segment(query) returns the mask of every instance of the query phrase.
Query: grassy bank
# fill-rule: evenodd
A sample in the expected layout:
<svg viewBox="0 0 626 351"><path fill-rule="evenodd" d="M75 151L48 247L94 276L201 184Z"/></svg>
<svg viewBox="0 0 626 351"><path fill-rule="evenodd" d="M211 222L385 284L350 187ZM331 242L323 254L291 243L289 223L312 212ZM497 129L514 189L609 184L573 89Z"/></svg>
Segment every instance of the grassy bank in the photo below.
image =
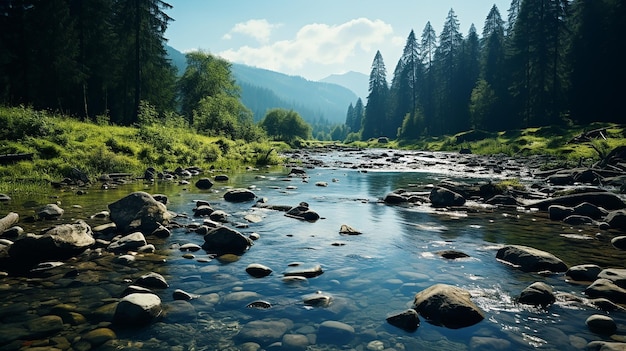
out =
<svg viewBox="0 0 626 351"><path fill-rule="evenodd" d="M160 170L173 170L177 167L197 166L206 169L233 169L271 164L279 164L281 160L276 152L288 148L287 144L267 141L234 141L224 137L212 137L197 134L178 120L174 119L137 127L110 126L106 121L81 121L27 108L12 108L0 107L0 123L4 128L0 133L0 154L32 154L32 159L0 165L0 193L19 190L24 191L70 175L74 167L95 179L102 174L117 173L129 173L140 175L150 166Z"/></svg>
<svg viewBox="0 0 626 351"><path fill-rule="evenodd" d="M411 141L391 141L383 143L376 139L349 144L356 147L379 147L416 150L458 152L462 149L467 149L476 154L486 155L493 154L504 154L509 156L522 155L553 155L564 161L578 162L582 159L590 161L597 160L619 145L626 145L626 127L621 125L596 123L588 126L557 127L553 126L500 132L488 132L475 130L464 132L449 136L425 138ZM582 142L574 142L575 138L583 133L599 129L604 129L601 134L594 135L590 140Z"/></svg>
<svg viewBox="0 0 626 351"><path fill-rule="evenodd" d="M278 153L289 148L286 143L263 141L248 142L231 140L225 137L214 137L197 134L180 119L174 117L136 127L113 126L101 117L93 121L81 121L27 108L0 108L0 154L32 154L31 160L0 164L0 193L33 190L70 175L75 167L95 179L102 174L117 173L129 173L141 176L147 167L153 167L159 170L173 170L178 167L196 166L206 169L234 170L248 166L258 166L278 164L282 161ZM505 154L510 156L540 154L555 155L566 162L577 163L582 159L588 163L599 158L617 146L626 144L626 129L623 125L595 124L583 127L546 127L500 132L469 131L450 136L424 139L408 142L391 141L384 143L376 139L365 142L355 142L348 145L356 147L377 147L420 150L457 152L462 148L469 149L475 154ZM588 131L601 128L603 133L582 143L572 143L576 136ZM306 141L299 144L303 147L328 146L328 142Z"/></svg>

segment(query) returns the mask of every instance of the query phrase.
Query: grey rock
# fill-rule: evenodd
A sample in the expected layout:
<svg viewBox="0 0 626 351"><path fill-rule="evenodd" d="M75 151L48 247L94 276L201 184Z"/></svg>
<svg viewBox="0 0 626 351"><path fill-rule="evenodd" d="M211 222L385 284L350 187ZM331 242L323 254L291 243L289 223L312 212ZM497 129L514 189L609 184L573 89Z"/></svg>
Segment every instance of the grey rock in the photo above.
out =
<svg viewBox="0 0 626 351"><path fill-rule="evenodd" d="M466 258L470 257L469 255L460 251L454 250L446 250L442 251L439 251L435 253L442 258L454 260L455 259Z"/></svg>
<svg viewBox="0 0 626 351"><path fill-rule="evenodd" d="M626 343L615 342L601 341L593 341L589 343L588 342L586 350L589 351L626 351Z"/></svg>
<svg viewBox="0 0 626 351"><path fill-rule="evenodd" d="M436 187L431 190L429 197L432 207L442 207L461 206L465 204L465 198L461 195L451 190L444 188L440 187Z"/></svg>
<svg viewBox="0 0 626 351"><path fill-rule="evenodd" d="M254 320L247 323L243 326L237 335L236 338L241 341L258 343L262 345L266 345L274 342L281 341L284 334L293 327L293 322L287 319L265 319L261 320Z"/></svg>
<svg viewBox="0 0 626 351"><path fill-rule="evenodd" d="M567 271L567 267L565 263L557 257L547 252L527 246L515 245L511 245L500 248L496 254L496 258L502 261L510 264L525 272L538 272L542 271L561 272Z"/></svg>
<svg viewBox="0 0 626 351"><path fill-rule="evenodd" d="M195 186L199 189L204 190L208 190L212 188L213 184L213 182L208 178L200 178L195 184Z"/></svg>
<svg viewBox="0 0 626 351"><path fill-rule="evenodd" d="M64 224L53 227L45 231L40 235L28 234L17 239L9 248L8 252L11 258L27 262L39 262L53 260L63 260L74 256L83 252L95 243L90 226L81 219L73 224Z"/></svg>
<svg viewBox="0 0 626 351"><path fill-rule="evenodd" d="M501 339L494 337L489 337L473 336L470 341L470 350L491 350L495 351L502 350L511 350L511 342L505 339Z"/></svg>
<svg viewBox="0 0 626 351"><path fill-rule="evenodd" d="M320 264L316 264L314 265L297 265L291 266L284 272L284 276L287 277L292 276L296 276L308 278L312 278L323 274L323 270Z"/></svg>
<svg viewBox="0 0 626 351"><path fill-rule="evenodd" d="M616 268L610 268L602 270L598 275L598 278L607 279L611 281L618 286L622 288L626 289L626 269Z"/></svg>
<svg viewBox="0 0 626 351"><path fill-rule="evenodd" d="M150 235L160 238L166 238L171 236L171 234L170 230L165 227L164 226L159 224L156 229L151 232Z"/></svg>
<svg viewBox="0 0 626 351"><path fill-rule="evenodd" d="M246 272L250 275L256 278L266 277L272 273L272 270L268 267L264 265L256 263L255 263L248 265L246 268Z"/></svg>
<svg viewBox="0 0 626 351"><path fill-rule="evenodd" d="M611 212L607 215L605 220L609 225L611 228L626 231L626 210L617 210Z"/></svg>
<svg viewBox="0 0 626 351"><path fill-rule="evenodd" d="M37 218L44 220L54 220L59 218L63 215L64 211L62 208L61 208L56 204L47 204L42 208L37 211Z"/></svg>
<svg viewBox="0 0 626 351"><path fill-rule="evenodd" d="M165 279L162 275L154 272L151 272L141 276L135 282L136 285L147 288L151 288L164 289L169 287L169 285Z"/></svg>
<svg viewBox="0 0 626 351"><path fill-rule="evenodd" d="M573 208L560 205L552 205L548 207L548 211L549 217L551 220L560 221L564 219L569 216L574 214L574 210Z"/></svg>
<svg viewBox="0 0 626 351"><path fill-rule="evenodd" d="M123 297L117 305L113 319L114 324L137 327L148 324L156 320L162 313L161 299L157 295L148 293L134 293Z"/></svg>
<svg viewBox="0 0 626 351"><path fill-rule="evenodd" d="M626 304L626 289L621 288L610 280L606 279L598 279L589 286L584 290L584 293L591 298L605 298L615 303L622 304Z"/></svg>
<svg viewBox="0 0 626 351"><path fill-rule="evenodd" d="M134 251L143 246L147 244L145 237L141 232L134 232L118 239L113 241L106 249L112 252L121 252Z"/></svg>
<svg viewBox="0 0 626 351"><path fill-rule="evenodd" d="M27 326L29 331L29 335L34 338L41 337L54 334L62 330L63 330L63 321L61 317L54 315L47 315L28 321Z"/></svg>
<svg viewBox="0 0 626 351"><path fill-rule="evenodd" d="M233 254L241 254L248 250L253 245L253 241L236 230L226 227L218 227L210 230L204 237L204 243L201 248L211 253L224 254L228 253Z"/></svg>
<svg viewBox="0 0 626 351"><path fill-rule="evenodd" d="M586 225L593 224L594 222L592 218L587 216L579 215L574 214L574 215L567 216L563 221L564 223L577 226L578 225Z"/></svg>
<svg viewBox="0 0 626 351"><path fill-rule="evenodd" d="M201 204L203 205L197 205L197 207L193 209L194 215L196 217L204 217L209 216L215 211L211 206L206 204Z"/></svg>
<svg viewBox="0 0 626 351"><path fill-rule="evenodd" d="M431 324L442 326L453 329L462 328L476 324L484 319L484 314L471 300L471 294L467 291L454 286L443 284L436 284L416 294L413 303L413 308Z"/></svg>
<svg viewBox="0 0 626 351"><path fill-rule="evenodd" d="M298 334L285 334L282 339L281 346L280 350L293 351L305 351L309 345L309 340L306 335Z"/></svg>
<svg viewBox="0 0 626 351"><path fill-rule="evenodd" d="M529 286L524 289L521 293L518 299L519 303L531 305L539 305L544 307L554 303L556 299L553 290L550 286L545 283L541 282L535 282Z"/></svg>
<svg viewBox="0 0 626 351"><path fill-rule="evenodd" d="M345 224L342 224L339 231L340 234L353 235L358 235L362 234L361 232L350 226Z"/></svg>
<svg viewBox="0 0 626 351"><path fill-rule="evenodd" d="M400 313L392 315L386 318L386 321L390 324L394 326L409 332L416 331L420 324L420 322L417 311L413 309L409 309Z"/></svg>
<svg viewBox="0 0 626 351"><path fill-rule="evenodd" d="M587 264L583 265L579 265L570 267L567 271L565 275L573 280L578 281L585 281L592 282L596 280L599 273L603 270L600 266L593 264Z"/></svg>
<svg viewBox="0 0 626 351"><path fill-rule="evenodd" d="M298 205L288 210L285 214L285 216L298 219L309 221L316 221L321 217L316 212L310 209L308 203L303 202Z"/></svg>
<svg viewBox="0 0 626 351"><path fill-rule="evenodd" d="M626 205L622 199L615 194L608 192L587 192L585 193L580 193L562 196L539 201L529 205L527 207L539 208L541 210L547 210L552 205L562 205L568 207L574 207L586 202L608 210L616 210L626 208Z"/></svg>
<svg viewBox="0 0 626 351"><path fill-rule="evenodd" d="M329 320L321 323L318 328L317 337L319 343L325 343L339 345L347 344L353 339L355 335L355 331L353 327L347 324L337 321Z"/></svg>
<svg viewBox="0 0 626 351"><path fill-rule="evenodd" d="M226 201L233 202L242 202L254 200L256 197L255 193L248 189L240 188L236 188L228 191L223 196Z"/></svg>
<svg viewBox="0 0 626 351"><path fill-rule="evenodd" d="M388 204L398 204L407 203L409 199L405 197L401 194L399 194L395 192L390 192L392 193L388 193L384 198L383 201Z"/></svg>
<svg viewBox="0 0 626 351"><path fill-rule="evenodd" d="M111 220L115 223L119 231L123 233L129 233L135 231L139 231L145 234L150 234L160 226L167 224L173 216L167 210L166 206L162 203L157 201L149 194L145 192L134 192L108 206Z"/></svg>
<svg viewBox="0 0 626 351"><path fill-rule="evenodd" d="M223 223L229 222L228 221L229 214L222 210L214 210L209 216L210 220L218 222Z"/></svg>
<svg viewBox="0 0 626 351"><path fill-rule="evenodd" d="M592 332L600 334L610 335L614 334L617 330L617 326L615 322L611 317L604 315L594 314L586 319L585 323Z"/></svg>
<svg viewBox="0 0 626 351"><path fill-rule="evenodd" d="M611 244L616 248L620 250L626 250L626 236L617 236L619 237L615 237L611 240Z"/></svg>

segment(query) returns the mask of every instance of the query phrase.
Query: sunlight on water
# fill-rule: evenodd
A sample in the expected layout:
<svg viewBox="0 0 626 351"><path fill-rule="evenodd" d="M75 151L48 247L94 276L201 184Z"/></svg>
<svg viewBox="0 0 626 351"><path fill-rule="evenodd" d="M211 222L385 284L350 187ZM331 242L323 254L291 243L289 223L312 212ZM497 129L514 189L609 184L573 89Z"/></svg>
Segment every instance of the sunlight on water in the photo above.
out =
<svg viewBox="0 0 626 351"><path fill-rule="evenodd" d="M106 257L77 265L93 276L78 275L76 285L66 280L39 285L16 280L16 285L3 286L3 299L13 305L38 305L49 299L59 303L71 303L96 310L113 301L125 287L125 282L147 271L155 271L164 275L171 288L157 292L169 309L163 320L139 331L119 332L120 343L135 348L173 350L198 350L237 349L249 339L241 338L241 333L251 321L280 321L278 325L286 327L286 333L308 336L309 350L443 349L468 349L479 341L496 340L493 345L508 345L507 349L577 349L581 342L603 339L587 330L583 320L598 311L582 305L558 303L543 309L518 304L516 300L522 290L535 281L543 281L554 287L555 292L567 292L582 298L583 287L567 284L561 275L545 276L521 272L495 260L496 251L504 244L522 244L542 248L562 258L570 265L588 263L590 259L601 260L606 249L589 235L547 220L531 211L501 211L479 206L472 212L435 210L427 206L388 206L379 201L387 193L397 188L426 186L442 175L408 172L360 172L352 170L317 169L310 172L310 179L287 178L284 173L246 173L235 176L228 185L218 185L210 191L199 191L192 186L182 187L174 184L134 185L111 191L94 190L82 198L64 194L59 200L68 209L74 204L82 205L68 211L72 217L80 218L104 209L107 205L133 190L167 194L170 199L168 209L187 216L176 219L183 224L200 223L201 219L191 217L194 200L208 200L214 207L229 212L231 222L246 223L243 234L258 233L260 237L248 252L233 263L221 262L198 250L194 259L184 258L176 246L188 243L203 244L203 237L178 228L170 238L156 242L158 257L165 257L164 261L147 256L135 265L124 266ZM485 320L472 327L454 330L435 326L423 321L417 331L409 333L390 326L385 320L390 314L410 308L415 294L437 282L455 285L470 291L473 301L485 312ZM251 207L252 203L226 203L220 197L229 186L254 186L255 193L272 204L294 206L304 201L323 218L312 224L286 217L283 212ZM339 321L355 328L354 336L341 344L315 343L316 332L323 321ZM295 261L307 267L320 265L324 273L314 278L286 280L282 276ZM274 273L264 278L252 278L244 270L252 262L271 267ZM172 289L182 289L198 297L185 304L174 302ZM443 250L457 250L468 254L468 258L447 261L436 253ZM343 235L338 232L343 223L361 231L362 235ZM256 340L262 347L274 350L270 345L282 340L269 338ZM245 306L255 301L267 302L271 308L250 308ZM244 217L251 214L261 218L260 222L247 222ZM626 323L623 313L611 316L619 323ZM576 245L582 245L585 254L575 253ZM79 292L68 296L66 286ZM328 182L326 187L315 186L315 182ZM612 255L613 263L625 259ZM8 308L5 301L0 312Z"/></svg>

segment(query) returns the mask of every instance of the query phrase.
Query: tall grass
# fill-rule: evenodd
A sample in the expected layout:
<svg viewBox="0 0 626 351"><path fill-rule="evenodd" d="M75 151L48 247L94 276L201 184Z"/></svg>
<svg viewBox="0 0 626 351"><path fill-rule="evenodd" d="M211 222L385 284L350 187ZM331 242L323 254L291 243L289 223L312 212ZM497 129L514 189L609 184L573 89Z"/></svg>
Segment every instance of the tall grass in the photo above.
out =
<svg viewBox="0 0 626 351"><path fill-rule="evenodd" d="M125 127L109 125L104 118L84 122L23 107L0 107L0 124L7 127L0 131L0 154L19 153L33 153L33 159L0 166L0 191L13 190L21 184L39 186L53 180L69 176L75 167L94 179L102 174L123 172L139 175L148 167L171 171L177 167L197 166L205 169L214 168L234 169L257 165L278 164L282 161L276 152L290 148L287 144L265 141L253 142L235 141L222 137L211 137L196 133L176 115L163 118L152 115L141 126Z"/></svg>

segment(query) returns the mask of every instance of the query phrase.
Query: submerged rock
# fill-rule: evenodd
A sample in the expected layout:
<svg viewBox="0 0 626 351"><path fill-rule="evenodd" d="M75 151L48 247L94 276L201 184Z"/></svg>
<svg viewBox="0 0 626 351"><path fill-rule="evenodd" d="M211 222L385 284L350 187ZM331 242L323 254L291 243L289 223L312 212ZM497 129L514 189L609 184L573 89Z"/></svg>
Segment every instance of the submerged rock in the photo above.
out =
<svg viewBox="0 0 626 351"><path fill-rule="evenodd" d="M236 338L242 341L251 342L256 342L263 345L267 345L273 342L280 341L286 332L293 327L293 321L286 319L273 320L271 319L264 319L262 320L254 320L249 322L243 326L237 335Z"/></svg>
<svg viewBox="0 0 626 351"><path fill-rule="evenodd" d="M386 321L390 324L394 326L409 332L416 331L420 324L420 322L417 311L413 309L409 309L397 314L395 314L386 318Z"/></svg>
<svg viewBox="0 0 626 351"><path fill-rule="evenodd" d="M351 326L342 322L329 320L323 322L319 325L318 330L317 336L320 343L325 343L339 345L347 344L354 338L355 334L355 329Z"/></svg>

